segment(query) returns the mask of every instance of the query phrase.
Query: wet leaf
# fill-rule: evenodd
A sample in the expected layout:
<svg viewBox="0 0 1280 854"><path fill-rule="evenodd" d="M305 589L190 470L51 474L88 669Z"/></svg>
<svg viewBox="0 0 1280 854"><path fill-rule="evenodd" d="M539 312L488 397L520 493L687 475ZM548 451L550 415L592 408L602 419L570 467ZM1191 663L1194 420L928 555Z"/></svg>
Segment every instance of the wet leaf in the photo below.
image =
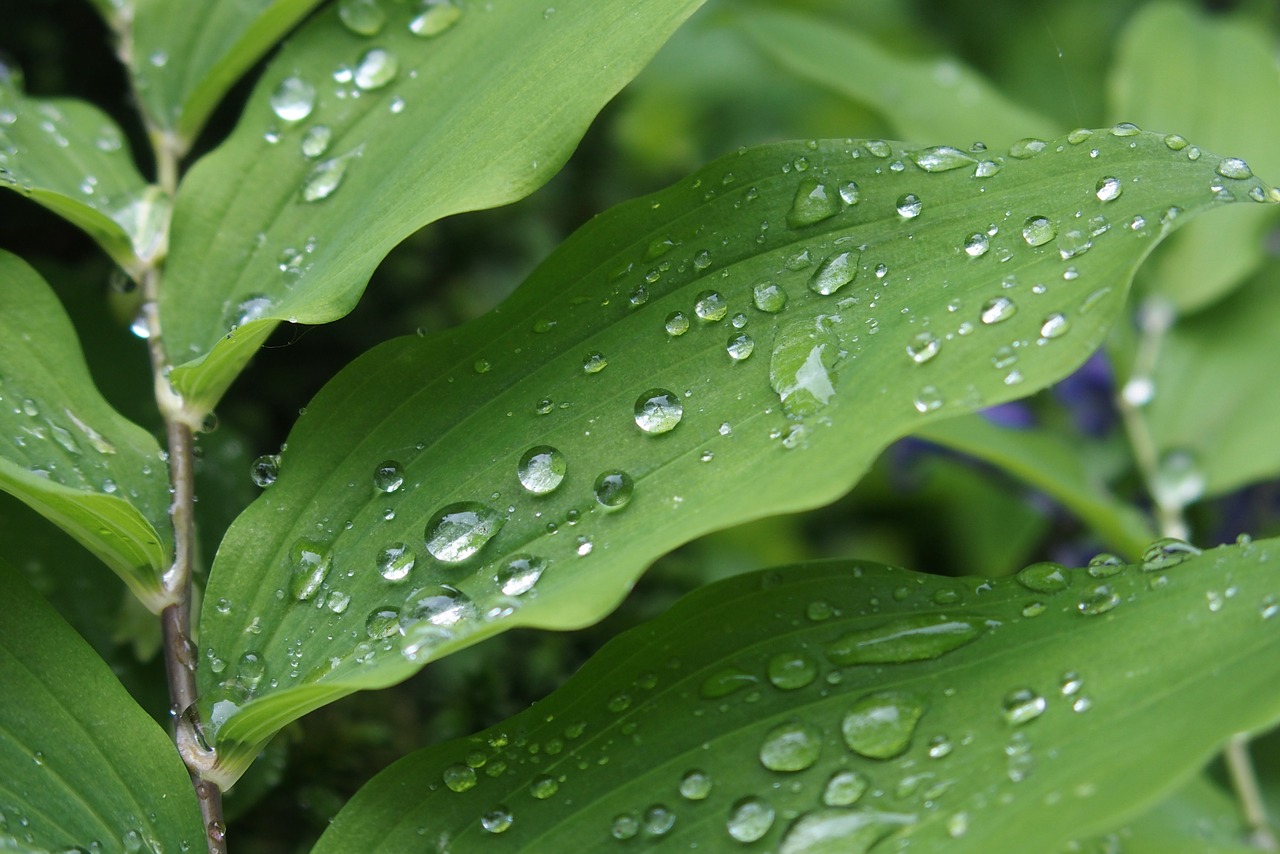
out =
<svg viewBox="0 0 1280 854"><path fill-rule="evenodd" d="M230 777L286 722L342 694L397 682L436 657L511 627L571 628L593 623L614 607L649 561L702 533L757 518L821 505L849 489L885 444L930 422L1030 393L1068 374L1095 349L1122 305L1132 272L1166 228L1219 201L1211 191L1217 158L1171 151L1160 136L1121 129L1072 135L1032 159L1005 158L934 173L914 165L928 155L877 142L777 143L730 156L660 193L625 204L597 218L564 243L502 307L456 331L390 341L355 361L323 389L289 435L276 482L231 526L212 569L202 624L205 651L228 665L224 673L202 669L205 694L224 692L222 760ZM248 690L231 665L250 652L268 673ZM1126 180L1124 192L1104 202L1096 188L1114 174ZM545 450L539 480L526 479L524 467ZM1241 198L1266 191L1255 181L1235 181ZM984 252L966 252L972 234L985 236Z"/></svg>
<svg viewBox="0 0 1280 854"><path fill-rule="evenodd" d="M922 59L895 54L873 39L809 13L757 9L735 14L734 21L751 43L791 72L874 109L886 119L902 137L910 139L949 139L966 147L976 141L1003 147L1025 137L1046 137L1061 131L1053 122L1009 100L978 73L949 57Z"/></svg>
<svg viewBox="0 0 1280 854"><path fill-rule="evenodd" d="M567 158L596 113L640 68L701 0L654 0L639 6L626 0L571 0L556 5L524 0L488 6L386 4L387 23L375 38L361 35L342 22L338 3L301 28L273 62L257 87L232 138L193 168L178 191L172 247L160 309L175 385L193 412L210 408L278 321L329 322L351 311L377 263L409 233L445 215L503 204L523 197L547 181Z"/></svg>
<svg viewBox="0 0 1280 854"><path fill-rule="evenodd" d="M119 266L136 273L143 261L162 256L166 247L165 222L169 212L169 200L142 178L132 160L121 130L109 116L86 102L67 99L26 98L17 75L0 65L0 186L15 190L54 212L88 233Z"/></svg>
<svg viewBox="0 0 1280 854"><path fill-rule="evenodd" d="M180 155L188 149L209 116L233 84L309 12L320 4L322 0L207 0L195 7L166 0L133 0L131 14L129 67L140 104L160 142Z"/></svg>
<svg viewBox="0 0 1280 854"><path fill-rule="evenodd" d="M17 257L0 251L0 366L0 486L62 528L107 564L156 613L169 601L161 589L160 575L167 566L173 542L167 514L169 500L167 472L157 441L146 431L123 418L101 397L90 377L72 327L56 297L37 273Z"/></svg>
<svg viewBox="0 0 1280 854"><path fill-rule="evenodd" d="M204 845L200 814L186 769L163 730L129 695L101 659L11 567L0 562L0 682L5 686L0 695L0 848L28 851L111 850L194 850Z"/></svg>
<svg viewBox="0 0 1280 854"><path fill-rule="evenodd" d="M1206 148L1245 160L1257 173L1269 175L1280 173L1280 81L1271 40L1249 19L1203 13L1181 3L1155 3L1144 6L1134 17L1120 42L1111 78L1111 115L1118 121L1130 121L1143 126L1173 128ZM1187 228L1157 254L1143 282L1184 310L1193 311L1208 305L1244 282L1265 260L1263 233L1276 222L1276 211L1243 207Z"/></svg>
<svg viewBox="0 0 1280 854"><path fill-rule="evenodd" d="M1126 821L1194 775L1234 732L1268 726L1280 718L1280 656L1276 656L1279 540L1204 553L1161 552L1162 570L1104 562L1084 570L1037 564L1010 579L947 578L846 561L801 565L735 578L694 592L657 620L612 641L561 689L521 714L476 735L418 751L389 767L348 802L314 850L322 854L360 846L366 850L615 850L618 843L731 850L735 841L757 841L768 850L864 852L876 845L948 852L1055 851Z"/></svg>

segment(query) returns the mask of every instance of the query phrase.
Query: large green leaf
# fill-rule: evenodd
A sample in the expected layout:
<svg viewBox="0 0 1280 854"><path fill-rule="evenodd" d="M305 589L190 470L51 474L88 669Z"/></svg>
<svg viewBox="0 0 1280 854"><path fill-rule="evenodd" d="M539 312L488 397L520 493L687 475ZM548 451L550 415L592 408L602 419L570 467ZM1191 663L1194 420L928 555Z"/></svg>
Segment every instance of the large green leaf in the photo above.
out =
<svg viewBox="0 0 1280 854"><path fill-rule="evenodd" d="M160 582L173 545L167 512L169 500L167 471L159 445L149 433L123 418L103 399L92 382L71 325L56 297L38 274L15 255L0 253L0 488L16 496L77 539L115 571L144 603L157 612L169 602Z"/></svg>
<svg viewBox="0 0 1280 854"><path fill-rule="evenodd" d="M344 693L399 681L434 657L514 626L572 628L597 620L618 602L648 562L684 541L724 526L828 502L849 488L886 443L935 419L1025 395L1066 375L1098 345L1123 303L1132 271L1167 228L1222 199L1268 193L1257 181L1219 179L1215 157L1171 150L1161 136L1120 129L1072 134L1035 157L983 160L949 149L904 150L879 141L786 142L733 154L667 190L626 204L592 221L558 249L502 307L456 331L394 340L357 359L313 400L287 440L280 477L230 528L212 570L201 624L206 651L225 667L201 672L213 712L227 775L233 778L258 744L286 722ZM251 654L250 677L238 677L234 664Z"/></svg>
<svg viewBox="0 0 1280 854"><path fill-rule="evenodd" d="M1111 114L1116 120L1176 129L1208 148L1242 158L1262 174L1280 174L1280 75L1271 38L1253 21L1203 13L1184 3L1150 3L1135 16L1121 41L1111 80ZM1265 260L1263 232L1276 222L1275 211L1240 207L1223 216L1197 223L1173 239L1157 256L1149 270L1149 286L1187 311L1204 307L1238 285Z"/></svg>
<svg viewBox="0 0 1280 854"><path fill-rule="evenodd" d="M0 65L0 186L15 190L63 217L88 233L122 267L136 274L142 263L164 254L166 246L165 228L170 204L157 188L149 186L137 171L118 126L110 117L85 101L27 98L22 92L19 76Z"/></svg>
<svg viewBox="0 0 1280 854"><path fill-rule="evenodd" d="M173 243L160 310L175 386L196 414L212 406L275 324L282 320L321 324L349 312L378 262L407 235L439 217L514 201L545 183L566 159L596 113L639 69L702 0L571 0L549 7L541 0L513 0L492 6L436 4L421 9L397 4L377 37L361 37L342 24L337 8L324 11L293 37L262 78L231 140L195 166L178 193Z"/></svg>
<svg viewBox="0 0 1280 854"><path fill-rule="evenodd" d="M0 682L5 688L0 694L0 849L27 851L193 851L204 847L204 831L188 773L167 735L130 697L103 661L11 567L0 562Z"/></svg>
<svg viewBox="0 0 1280 854"><path fill-rule="evenodd" d="M139 103L154 131L170 137L162 143L178 154L185 152L227 90L290 29L323 0L204 0L195 4L156 0L133 0L128 61ZM358 4L347 1L342 5L378 8L379 0Z"/></svg>
<svg viewBox="0 0 1280 854"><path fill-rule="evenodd" d="M1142 566L1097 559L1088 570L1038 563L1007 579L952 579L848 561L803 565L723 581L689 596L662 617L611 642L562 688L534 707L480 734L417 752L391 766L357 794L333 823L315 851L617 850L617 840L726 851L747 840L777 852L865 852L886 836L885 850L968 852L1054 851L1131 818L1197 771L1231 735L1280 720L1277 540L1191 556L1184 544L1155 546Z"/></svg>
<svg viewBox="0 0 1280 854"><path fill-rule="evenodd" d="M911 139L947 139L967 145L977 140L1002 147L1022 138L1052 135L1061 132L1049 120L1010 101L977 73L951 58L937 57L926 59L902 56L886 49L882 44L811 14L760 9L735 14L734 21L747 37L763 51L792 72L868 106L884 116L903 137Z"/></svg>

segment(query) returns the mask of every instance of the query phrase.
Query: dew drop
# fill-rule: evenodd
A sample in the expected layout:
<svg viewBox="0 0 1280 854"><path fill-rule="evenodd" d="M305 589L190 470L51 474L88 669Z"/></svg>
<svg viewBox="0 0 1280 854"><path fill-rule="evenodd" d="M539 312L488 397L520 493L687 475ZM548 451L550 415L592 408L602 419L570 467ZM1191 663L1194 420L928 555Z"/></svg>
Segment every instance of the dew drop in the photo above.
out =
<svg viewBox="0 0 1280 854"><path fill-rule="evenodd" d="M1037 215L1028 218L1024 223L1022 230L1022 235L1025 241L1029 246L1036 247L1046 244L1056 236L1057 230L1051 220L1041 215Z"/></svg>
<svg viewBox="0 0 1280 854"><path fill-rule="evenodd" d="M499 834L508 830L513 825L513 815L507 807L499 805L486 812L481 816L480 822L482 829L490 833Z"/></svg>
<svg viewBox="0 0 1280 854"><path fill-rule="evenodd" d="M912 160L924 171L932 173L948 171L975 164L977 159L965 152L949 146L937 146L908 153Z"/></svg>
<svg viewBox="0 0 1280 854"><path fill-rule="evenodd" d="M255 459L250 467L250 476L253 483L261 488L265 488L273 484L279 475L280 461L279 455L263 455Z"/></svg>
<svg viewBox="0 0 1280 854"><path fill-rule="evenodd" d="M428 627L449 628L465 620L475 619L478 615L474 602L465 594L450 585L434 584L416 589L407 596L400 612L400 626L407 639L413 638L415 627Z"/></svg>
<svg viewBox="0 0 1280 854"><path fill-rule="evenodd" d="M833 294L853 281L857 274L862 254L855 249L830 256L819 265L808 282L809 290L824 296Z"/></svg>
<svg viewBox="0 0 1280 854"><path fill-rule="evenodd" d="M280 119L290 122L301 121L311 114L316 101L316 89L309 83L296 75L285 78L274 90L270 98L270 104L273 111Z"/></svg>
<svg viewBox="0 0 1280 854"><path fill-rule="evenodd" d="M719 292L707 290L697 295L694 308L696 316L705 322L716 322L722 320L728 312L728 303Z"/></svg>
<svg viewBox="0 0 1280 854"><path fill-rule="evenodd" d="M1144 571L1158 571L1168 569L1203 553L1200 549L1184 541L1174 538L1161 538L1150 544L1144 551L1142 558L1142 566Z"/></svg>
<svg viewBox="0 0 1280 854"><path fill-rule="evenodd" d="M781 312L787 304L787 294L779 285L766 281L762 281L753 286L753 304L758 310L771 314Z"/></svg>
<svg viewBox="0 0 1280 854"><path fill-rule="evenodd" d="M758 678L754 675L735 667L727 667L706 677L700 685L699 693L702 698L710 700L724 697L758 683Z"/></svg>
<svg viewBox="0 0 1280 854"><path fill-rule="evenodd" d="M1237 158L1226 158L1220 162L1216 168L1217 174L1230 179L1241 180L1251 178L1253 174L1249 166L1244 160Z"/></svg>
<svg viewBox="0 0 1280 854"><path fill-rule="evenodd" d="M842 770L834 773L825 785L822 797L823 804L827 806L849 806L857 802L865 793L870 786L870 782L865 775L853 770Z"/></svg>
<svg viewBox="0 0 1280 854"><path fill-rule="evenodd" d="M917 412L923 414L935 411L941 408L944 402L942 395L938 388L933 385L926 385L917 392L913 400L913 405Z"/></svg>
<svg viewBox="0 0 1280 854"><path fill-rule="evenodd" d="M358 35L368 37L377 35L384 28L387 18L386 13L381 7L378 0L343 0L338 7L338 12L341 22L352 32Z"/></svg>
<svg viewBox="0 0 1280 854"><path fill-rule="evenodd" d="M1090 560L1087 567L1088 574L1094 578L1105 578L1113 576L1123 571L1126 565L1122 559L1112 554L1106 553L1100 553Z"/></svg>
<svg viewBox="0 0 1280 854"><path fill-rule="evenodd" d="M957 617L934 613L902 617L874 627L848 632L825 646L825 654L833 664L843 666L885 663L900 663L933 659L971 642L983 634L986 629L985 621L977 617Z"/></svg>
<svg viewBox="0 0 1280 854"><path fill-rule="evenodd" d="M309 203L323 200L332 195L341 185L352 159L360 154L361 149L358 148L346 154L317 163L305 177L301 192L302 198Z"/></svg>
<svg viewBox="0 0 1280 854"><path fill-rule="evenodd" d="M1068 332L1070 328L1070 322L1064 314L1060 313L1053 313L1046 316L1041 325L1040 330L1040 334L1042 338L1051 340L1060 337Z"/></svg>
<svg viewBox="0 0 1280 854"><path fill-rule="evenodd" d="M787 223L790 228L797 228L811 225L829 218L839 211L839 202L836 196L823 184L811 178L806 178L798 185L791 208L787 215Z"/></svg>
<svg viewBox="0 0 1280 854"><path fill-rule="evenodd" d="M987 253L990 247L990 241L987 234L980 232L971 233L965 240L963 246L965 253L971 257L979 257Z"/></svg>
<svg viewBox="0 0 1280 854"><path fill-rule="evenodd" d="M771 683L780 690L789 691L803 688L812 683L816 677L818 672L817 663L810 657L802 653L788 653L778 653L772 657L768 665L767 674Z"/></svg>
<svg viewBox="0 0 1280 854"><path fill-rule="evenodd" d="M611 823L610 832L614 839L625 840L634 838L639 833L640 825L638 817L628 812L614 817Z"/></svg>
<svg viewBox="0 0 1280 854"><path fill-rule="evenodd" d="M878 692L863 697L855 702L842 721L842 733L847 746L854 752L871 759L890 759L906 751L909 746L917 724L925 710L924 700L914 695L903 692Z"/></svg>
<svg viewBox="0 0 1280 854"><path fill-rule="evenodd" d="M536 446L526 451L520 459L517 468L518 479L525 490L536 495L545 495L555 490L564 479L567 468L567 460L561 452L551 446Z"/></svg>
<svg viewBox="0 0 1280 854"><path fill-rule="evenodd" d="M332 136L332 130L327 125L315 125L307 130L303 136L300 145L302 153L308 158L314 159L323 155L328 149Z"/></svg>
<svg viewBox="0 0 1280 854"><path fill-rule="evenodd" d="M290 581L290 594L296 601L307 601L315 596L328 576L332 563L330 554L324 545L302 537L294 543L290 551L290 558L292 569Z"/></svg>
<svg viewBox="0 0 1280 854"><path fill-rule="evenodd" d="M1076 229L1070 229L1058 234L1056 244L1061 258L1065 260L1082 255L1093 247L1092 240L1087 232Z"/></svg>
<svg viewBox="0 0 1280 854"><path fill-rule="evenodd" d="M1077 609L1084 615L1099 615L1110 611L1120 603L1120 597L1109 585L1100 583L1089 586L1082 591L1081 599L1077 602Z"/></svg>
<svg viewBox="0 0 1280 854"><path fill-rule="evenodd" d="M1134 124L1129 122L1122 122L1113 126L1110 131L1113 136L1120 137L1129 137L1137 135L1141 132L1140 128Z"/></svg>
<svg viewBox="0 0 1280 854"><path fill-rule="evenodd" d="M1028 688L1020 688L1009 692L1004 698L1002 704L1002 714L1007 723L1011 725L1021 725L1037 718L1047 709L1047 703L1045 698Z"/></svg>
<svg viewBox="0 0 1280 854"><path fill-rule="evenodd" d="M592 352L584 356L582 364L584 372L588 374L595 374L604 370L608 366L608 361L602 353L598 352Z"/></svg>
<svg viewBox="0 0 1280 854"><path fill-rule="evenodd" d="M1055 593L1067 589L1070 585L1070 576L1065 566L1059 563L1051 562L1040 562L1026 567L1018 572L1015 577L1019 584L1029 590L1039 593Z"/></svg>
<svg viewBox="0 0 1280 854"><path fill-rule="evenodd" d="M415 553L406 543L395 543L382 548L378 553L375 563L380 576L388 581L395 582L401 581L407 578L415 563L416 559Z"/></svg>
<svg viewBox="0 0 1280 854"><path fill-rule="evenodd" d="M1004 321L1013 316L1017 310L1016 304L1010 298L999 296L987 300L981 308L980 319L983 324L990 325Z"/></svg>
<svg viewBox="0 0 1280 854"><path fill-rule="evenodd" d="M670 432L680 423L684 410L681 402L674 392L660 388L652 388L639 395L634 406L634 421L645 434L654 435Z"/></svg>
<svg viewBox="0 0 1280 854"><path fill-rule="evenodd" d="M703 771L694 769L687 772L683 775L679 784L679 791L682 797L695 801L702 800L708 797L713 787L713 781L710 775Z"/></svg>
<svg viewBox="0 0 1280 854"><path fill-rule="evenodd" d="M690 322L687 316L683 313L679 311L673 311L666 319L664 327L668 335L672 337L678 337L685 334L690 329Z"/></svg>
<svg viewBox="0 0 1280 854"><path fill-rule="evenodd" d="M623 507L630 501L634 488L634 481L626 472L617 470L603 472L596 480L593 489L596 501L606 508L615 509Z"/></svg>
<svg viewBox="0 0 1280 854"><path fill-rule="evenodd" d="M356 86L362 90L369 91L380 89L390 83L399 71L399 62L395 55L385 48L372 48L364 53L355 66L353 79Z"/></svg>
<svg viewBox="0 0 1280 854"><path fill-rule="evenodd" d="M979 178L987 178L995 175L1003 168L1003 164L997 161L983 160L976 165L974 173L974 177Z"/></svg>
<svg viewBox="0 0 1280 854"><path fill-rule="evenodd" d="M732 360L736 362L744 361L752 354L755 345L754 340L751 336L745 333L740 333L730 337L726 345L726 351Z"/></svg>
<svg viewBox="0 0 1280 854"><path fill-rule="evenodd" d="M400 612L397 608L384 607L373 610L367 617L365 624L366 635L373 640L378 640L390 637L399 632Z"/></svg>
<svg viewBox="0 0 1280 854"><path fill-rule="evenodd" d="M373 482L375 488L384 493L392 493L396 491L403 485L404 477L400 464L393 460L385 460L374 469Z"/></svg>
<svg viewBox="0 0 1280 854"><path fill-rule="evenodd" d="M1096 195L1099 200L1105 202L1111 201L1119 197L1122 192L1122 185L1120 179L1110 176L1101 178L1097 183L1096 188Z"/></svg>
<svg viewBox="0 0 1280 854"><path fill-rule="evenodd" d="M941 343L934 335L928 332L920 332L913 337L906 347L906 352L911 361L917 364L922 364L934 358L940 350Z"/></svg>
<svg viewBox="0 0 1280 854"><path fill-rule="evenodd" d="M1035 138L1024 138L1014 143L1009 150L1009 155L1016 159L1024 160L1032 158L1044 152L1047 147L1047 143L1043 140Z"/></svg>
<svg viewBox="0 0 1280 854"><path fill-rule="evenodd" d="M424 11L412 19L408 26L411 33L424 38L437 36L451 28L460 18L463 10L451 0L428 0Z"/></svg>
<svg viewBox="0 0 1280 854"><path fill-rule="evenodd" d="M495 574L494 581L505 596L520 596L532 590L548 566L548 562L544 559L527 554L518 554L510 558Z"/></svg>
<svg viewBox="0 0 1280 854"><path fill-rule="evenodd" d="M646 835L653 837L660 837L669 832L675 824L676 814L664 805L658 804L650 807L645 811L642 822L642 828Z"/></svg>
<svg viewBox="0 0 1280 854"><path fill-rule="evenodd" d="M841 199L845 205L852 206L858 203L860 196L860 189L856 183L852 181L842 183L838 191Z"/></svg>
<svg viewBox="0 0 1280 854"><path fill-rule="evenodd" d="M775 819L775 811L770 803L758 797L748 796L737 801L732 805L726 824L726 830L731 838L744 843L754 842L766 835L771 828Z"/></svg>
<svg viewBox="0 0 1280 854"><path fill-rule="evenodd" d="M896 210L899 216L905 219L913 219L919 216L922 212L923 204L920 198L914 194L906 194L898 198L896 205Z"/></svg>
<svg viewBox="0 0 1280 854"><path fill-rule="evenodd" d="M505 519L494 509L478 502L459 502L447 506L436 512L426 527L425 534L426 548L431 555L440 561L454 563L467 560L479 551L504 525Z"/></svg>
<svg viewBox="0 0 1280 854"><path fill-rule="evenodd" d="M892 813L863 809L828 808L812 810L800 816L787 830L778 849L778 854L865 854L896 829L914 822L916 818L910 814Z"/></svg>

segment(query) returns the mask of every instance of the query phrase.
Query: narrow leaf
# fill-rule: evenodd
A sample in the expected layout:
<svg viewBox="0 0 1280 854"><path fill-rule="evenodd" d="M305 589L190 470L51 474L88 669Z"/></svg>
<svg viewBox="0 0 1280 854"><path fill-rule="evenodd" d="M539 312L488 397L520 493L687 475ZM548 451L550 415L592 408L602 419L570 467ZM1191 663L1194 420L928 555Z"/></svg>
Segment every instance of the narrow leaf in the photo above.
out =
<svg viewBox="0 0 1280 854"><path fill-rule="evenodd" d="M5 688L0 694L0 848L27 851L192 851L205 847L201 818L187 771L166 734L127 693L103 661L89 647L11 567L0 562L0 682Z"/></svg>
<svg viewBox="0 0 1280 854"><path fill-rule="evenodd" d="M132 14L130 69L142 108L155 130L171 137L166 143L180 154L188 149L210 114L231 86L259 59L322 0L207 0L195 5L159 0L134 0ZM368 0L363 5L377 8L379 0Z"/></svg>
<svg viewBox="0 0 1280 854"><path fill-rule="evenodd" d="M612 641L560 690L517 716L477 735L423 750L398 761L358 792L333 822L315 852L368 851L616 850L620 839L639 847L734 849L739 842L786 854L820 851L860 854L875 847L949 852L1058 851L1131 818L1195 773L1232 734L1280 720L1277 551L1279 540L1199 554L1184 543L1157 545L1139 567L1101 559L1086 570L1038 563L1006 579L949 579L876 565L841 562L802 565L731 579L693 593L661 618Z"/></svg>
<svg viewBox="0 0 1280 854"><path fill-rule="evenodd" d="M549 7L540 0L519 0L498 5L388 5L386 26L373 38L354 33L341 20L339 7L324 11L292 38L259 83L231 140L195 166L179 190L172 251L160 307L166 345L176 365L172 381L194 411L211 407L278 321L323 323L340 317L352 309L374 268L392 247L421 226L453 213L499 205L523 197L547 181L564 162L596 113L640 68L702 0L572 0Z"/></svg>
<svg viewBox="0 0 1280 854"><path fill-rule="evenodd" d="M148 432L123 418L103 399L92 382L73 329L56 297L37 273L16 256L0 251L0 489L11 493L69 533L116 572L146 605L157 612L169 602L159 583L173 545L167 514L168 494L167 472L158 443Z"/></svg>
<svg viewBox="0 0 1280 854"><path fill-rule="evenodd" d="M1045 137L1061 131L1047 119L1007 99L977 72L948 57L908 58L885 49L882 44L809 13L760 9L736 13L733 21L753 44L789 71L876 110L906 139L950 139L967 146L976 140L1002 147L1026 137Z"/></svg>
<svg viewBox="0 0 1280 854"><path fill-rule="evenodd" d="M77 100L28 98L22 93L17 75L0 65L0 185L19 192L84 230L122 267L135 273L143 262L164 254L166 242L165 226L170 203L156 188L148 185L135 168L121 131L112 119L92 105Z"/></svg>
<svg viewBox="0 0 1280 854"><path fill-rule="evenodd" d="M1208 148L1241 158L1262 174L1280 173L1280 71L1275 62L1274 47L1264 30L1246 19L1203 13L1185 4L1164 2L1145 5L1135 16L1121 40L1111 79L1111 113L1116 120L1176 129ZM1185 310L1196 310L1222 297L1260 267L1266 256L1262 234L1277 221L1274 209L1237 208L1222 216L1194 224L1159 252L1150 269L1149 286Z"/></svg>
<svg viewBox="0 0 1280 854"><path fill-rule="evenodd" d="M847 491L885 445L931 421L1030 393L1066 375L1096 348L1121 306L1134 269L1167 228L1214 204L1215 157L1170 150L1161 136L1120 129L1073 134L1035 157L982 160L951 150L906 151L883 142L786 143L742 151L665 190L601 215L564 243L502 307L457 331L393 340L358 359L323 389L289 435L278 481L231 526L212 569L202 624L207 652L228 663L252 652L268 675L249 680L202 671L206 695L232 694L221 707L223 762L232 778L271 731L337 695L399 681L435 657L514 626L570 628L594 622L614 607L649 562L688 539L731 524L819 505ZM1232 181L1242 198L1267 192L1255 181Z"/></svg>

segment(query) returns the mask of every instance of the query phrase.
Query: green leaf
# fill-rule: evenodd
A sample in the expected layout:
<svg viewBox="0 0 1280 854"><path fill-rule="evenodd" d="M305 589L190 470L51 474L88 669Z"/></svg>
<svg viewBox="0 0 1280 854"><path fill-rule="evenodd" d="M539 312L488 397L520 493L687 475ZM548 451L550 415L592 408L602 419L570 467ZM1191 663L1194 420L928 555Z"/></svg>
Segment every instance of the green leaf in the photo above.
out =
<svg viewBox="0 0 1280 854"><path fill-rule="evenodd" d="M173 245L159 308L175 386L193 412L210 409L277 322L329 322L351 311L374 268L394 245L421 226L454 213L499 205L523 197L547 181L565 161L595 115L703 0L571 0L550 7L541 0L521 0L492 6L436 4L424 11L401 4L389 9L386 27L376 39L358 36L341 23L336 8L321 13L293 38L262 77L231 140L195 166L178 192Z"/></svg>
<svg viewBox="0 0 1280 854"><path fill-rule="evenodd" d="M109 116L88 103L76 100L27 98L22 92L19 78L0 65L0 186L17 191L71 222L91 236L117 264L136 275L143 263L164 255L166 244L165 224L169 213L169 200L140 176L129 154L121 130Z"/></svg>
<svg viewBox="0 0 1280 854"><path fill-rule="evenodd" d="M0 848L27 851L103 850L195 850L205 844L200 815L187 771L164 731L139 707L95 653L10 566L0 562L0 682L5 688L0 694Z"/></svg>
<svg viewBox="0 0 1280 854"><path fill-rule="evenodd" d="M357 360L321 390L288 438L278 481L231 526L211 571L202 625L205 651L226 664L252 653L267 676L201 671L205 696L228 695L217 718L222 763L230 779L278 727L339 695L398 682L431 659L512 627L572 628L592 623L614 607L648 563L683 542L728 525L820 505L848 490L884 446L930 421L1028 394L1066 375L1095 349L1122 305L1133 270L1167 228L1214 204L1215 157L1169 150L1161 136L1122 129L1073 135L1030 159L996 158L979 165L960 152L907 151L876 140L777 144L732 154L671 188L600 215L563 244L503 306L458 330L390 341ZM1116 175L1125 183L1119 197L1099 200L1098 183ZM963 247L971 234L987 235L988 251L971 256ZM1254 181L1235 181L1242 199L1265 191ZM943 156L962 165L946 171L925 171Z"/></svg>
<svg viewBox="0 0 1280 854"><path fill-rule="evenodd" d="M946 578L845 561L802 565L727 580L688 596L660 618L612 641L562 688L532 708L479 734L419 751L393 764L356 794L313 850L319 854L340 851L616 850L619 835L644 843L726 850L745 837L777 852L864 852L885 837L913 850L957 852L1054 851L1129 819L1196 772L1232 734L1280 720L1280 658L1275 630L1278 540L1199 554L1180 542L1154 551L1145 567L1102 562L1086 570L1039 563L1008 579Z"/></svg>
<svg viewBox="0 0 1280 854"><path fill-rule="evenodd" d="M186 152L211 113L234 83L322 0L206 0L197 6L160 0L134 0L132 13L131 44L128 62L140 105L152 125L152 132L167 136L166 145L179 154Z"/></svg>
<svg viewBox="0 0 1280 854"><path fill-rule="evenodd" d="M1119 499L1089 470L1081 456L1078 444L1042 429L1013 429L999 427L978 416L967 416L931 424L916 432L917 436L988 462L1055 498L1080 518L1111 547L1133 560L1155 536L1150 522L1133 506Z"/></svg>
<svg viewBox="0 0 1280 854"><path fill-rule="evenodd" d="M1280 397L1275 394L1273 367L1280 362L1280 339L1275 332L1280 319L1280 270L1273 266L1221 303L1200 314L1181 319L1170 331L1161 347L1154 376L1156 394L1144 411L1163 466L1157 487L1188 492L1189 499L1219 495L1280 474L1280 443L1276 443L1276 424L1280 422Z"/></svg>
<svg viewBox="0 0 1280 854"><path fill-rule="evenodd" d="M89 375L73 329L56 297L37 272L16 256L0 251L0 408L0 488L14 495L63 529L106 563L148 607L157 612L170 602L159 580L173 548L167 513L169 500L167 472L159 445L149 433L120 416L99 394Z"/></svg>
<svg viewBox="0 0 1280 854"><path fill-rule="evenodd" d="M758 9L735 14L734 22L759 49L793 73L868 106L884 116L905 139L948 139L965 146L979 139L999 148L1025 137L1044 137L1061 131L1047 119L1007 99L983 77L952 58L940 57L925 59L906 58L885 49L882 44L814 15L793 12Z"/></svg>
<svg viewBox="0 0 1280 854"><path fill-rule="evenodd" d="M1126 854L1167 854L1179 851L1193 851L1197 854L1254 854L1263 849L1247 844L1248 832L1241 820L1241 805L1233 795L1214 782L1205 774L1200 774L1170 796L1118 830L1103 836L1098 842L1098 851L1105 851L1119 843Z"/></svg>
<svg viewBox="0 0 1280 854"><path fill-rule="evenodd" d="M1116 120L1176 129L1207 148L1242 158L1261 174L1280 174L1280 73L1276 66L1273 44L1263 28L1245 18L1206 14L1180 3L1152 3L1141 8L1122 38L1111 80L1111 113ZM1172 300L1181 310L1194 311L1220 298L1257 270L1266 257L1262 234L1276 223L1276 211L1240 207L1223 216L1194 224L1162 249L1149 269L1149 288Z"/></svg>

